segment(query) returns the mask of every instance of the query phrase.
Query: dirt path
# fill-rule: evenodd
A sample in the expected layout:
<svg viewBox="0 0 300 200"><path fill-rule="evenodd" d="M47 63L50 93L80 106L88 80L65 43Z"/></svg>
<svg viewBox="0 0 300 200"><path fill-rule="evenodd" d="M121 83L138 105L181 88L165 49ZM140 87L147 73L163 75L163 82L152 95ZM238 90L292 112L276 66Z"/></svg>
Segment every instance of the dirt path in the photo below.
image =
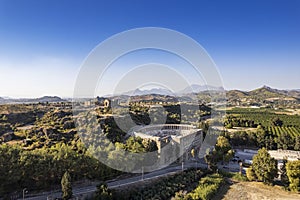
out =
<svg viewBox="0 0 300 200"><path fill-rule="evenodd" d="M233 184L229 186L229 190L225 193L222 199L225 200L234 200L232 199L241 200L299 200L300 198L300 194L291 193L286 191L285 191L278 186L273 186L275 187L265 185L261 183L253 182L239 182Z"/></svg>

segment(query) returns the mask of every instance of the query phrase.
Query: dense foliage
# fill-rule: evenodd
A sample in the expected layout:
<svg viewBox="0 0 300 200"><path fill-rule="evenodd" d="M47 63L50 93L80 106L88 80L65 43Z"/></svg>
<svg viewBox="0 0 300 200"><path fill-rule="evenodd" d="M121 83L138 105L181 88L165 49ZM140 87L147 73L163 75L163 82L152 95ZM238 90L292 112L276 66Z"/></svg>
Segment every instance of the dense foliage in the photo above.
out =
<svg viewBox="0 0 300 200"><path fill-rule="evenodd" d="M59 144L50 148L44 148L28 151L15 146L3 145L0 146L0 195L3 196L8 195L12 192L21 191L21 189L26 187L30 190L37 189L58 189L62 177L65 171L69 171L73 181L85 179L94 179L105 180L110 179L121 173L111 169L104 165L94 158L78 144L77 150L73 150L72 147L63 144Z"/></svg>
<svg viewBox="0 0 300 200"><path fill-rule="evenodd" d="M98 184L96 193L93 199L104 199L108 200L113 199L119 200L126 199L143 199L147 200L154 199L168 199L177 200L181 199L188 200L207 200L213 197L224 182L224 177L220 174L208 174L208 172L204 172L197 170L192 169L177 174L160 179L150 183L145 183L139 186L132 186L126 189L114 190L108 190L106 183Z"/></svg>
<svg viewBox="0 0 300 200"><path fill-rule="evenodd" d="M117 125L113 117L104 117L91 118L84 116L80 116L85 125L79 127L81 135L76 131L72 111L64 107L48 105L32 105L28 110L35 108L46 112L42 115L38 115L34 113L29 113L32 117L33 123L23 127L22 123L13 124L8 115L2 114L0 123L4 126L2 131L15 131L11 134L15 136L7 141L1 141L5 144L0 145L0 196L9 196L15 192L20 193L22 188L26 187L30 190L48 190L59 189L60 181L65 171L68 171L74 182L81 180L93 179L102 180L112 179L121 173L108 167L100 162L97 156L104 156L109 161L118 161L123 162L126 157L119 154L119 148L132 152L141 152L156 151L157 147L154 141L131 137L125 141L125 134ZM26 112L26 105L21 105L15 108L5 106L6 109L13 109L13 112L20 112L22 106ZM141 124L145 118L137 118ZM24 120L16 115L15 120ZM99 141L106 144L99 144Z"/></svg>
<svg viewBox="0 0 300 200"><path fill-rule="evenodd" d="M232 132L228 137L231 143L235 146L243 146L264 147L268 149L274 150L278 149L291 150L300 150L300 128L299 124L300 116L296 115L278 114L268 109L248 109L236 108L228 111L229 114L224 121L226 128L240 127L251 128L257 128L254 130Z"/></svg>
<svg viewBox="0 0 300 200"><path fill-rule="evenodd" d="M186 200L207 200L212 199L212 198L217 192L220 187L224 181L224 178L219 174L214 174L201 178L201 179L198 184L198 185L194 190L189 193L188 193L185 195L181 195L177 193L174 199L175 200L183 199Z"/></svg>
<svg viewBox="0 0 300 200"><path fill-rule="evenodd" d="M258 125L261 125L265 127L276 125L281 125L287 127L293 127L300 128L299 122L300 118L300 116L296 115L280 114L276 113L274 110L268 109L261 109L241 108L236 108L226 111L228 115L229 113L228 121L226 124L230 123L234 123L233 126L237 125L241 127L254 127ZM276 123L276 119L280 119L280 124Z"/></svg>
<svg viewBox="0 0 300 200"><path fill-rule="evenodd" d="M110 190L105 182L101 183L97 185L97 190L93 198L95 200L111 200L113 199L113 195L111 190Z"/></svg>
<svg viewBox="0 0 300 200"><path fill-rule="evenodd" d="M122 162L128 161L125 154L121 150L125 150L129 152L152 152L158 150L155 141L134 137L127 137L126 132L118 126L115 117L119 118L125 125L129 124L123 116L125 107L121 107L114 111L108 108L102 108L96 109L96 117L89 119L89 113L78 117L78 123L85 124L75 129L74 116L70 109L63 105L34 104L36 105L10 105L0 106L0 144L0 172L0 196L8 196L16 191L20 193L25 187L31 190L58 189L61 179L67 170L72 181L92 179L103 180L112 179L121 173L102 164L97 158L105 158L109 161ZM278 114L268 109L248 109L236 108L228 111L228 115L224 122L227 128L239 127L254 128L249 131L242 131L230 133L226 133L218 138L216 146L204 157L210 169L216 169L216 163L220 161L225 162L230 160L234 154L231 145L238 146L250 146L263 147L270 149L285 149L300 150L300 133L299 116L295 115ZM138 199L142 196L147 199L164 199L173 197L179 199L210 199L212 194L217 190L222 183L223 179L220 175L216 174L203 178L204 173L200 171L191 170L158 180L152 185L147 185L147 191L142 186L126 191L122 191L122 195L114 196L114 192L109 191L104 183L98 187L98 199L107 199L111 198L122 199ZM204 105L180 105L175 102L169 105L155 106L136 102L131 104L129 110L130 119L139 125L160 122L161 115L157 115L156 109L162 109L162 113L166 118L166 123L190 123L202 128L206 134L209 129L208 123L204 123L201 118L210 115L212 109ZM256 180L271 183L276 175L276 162L266 152L263 148L253 160L253 166L247 170L247 176L249 180ZM286 167L286 171L289 181L291 190L299 191L299 163L289 162ZM194 121L190 118L182 113L188 113ZM113 117L111 113L119 115ZM145 160L137 161L146 163ZM9 134L13 137L5 137ZM135 166L130 166L133 170Z"/></svg>
<svg viewBox="0 0 300 200"><path fill-rule="evenodd" d="M265 148L263 148L259 150L257 155L254 156L253 159L252 167L248 169L247 176L248 176L250 180L255 179L269 184L273 183L274 179L277 175L277 162L274 158L273 159Z"/></svg>
<svg viewBox="0 0 300 200"><path fill-rule="evenodd" d="M287 162L286 167L287 174L290 184L289 183L289 188L293 191L299 192L300 190L300 162L299 160L297 161L291 161Z"/></svg>
<svg viewBox="0 0 300 200"><path fill-rule="evenodd" d="M124 199L138 200L142 198L147 200L148 199L156 199L158 200L169 199L174 196L176 192L183 191L189 192L193 190L197 187L197 183L200 178L205 176L208 173L199 170L191 169L171 176L160 178L150 185L146 183L144 186L142 185L124 190L116 191L113 194L114 199L120 200Z"/></svg>
<svg viewBox="0 0 300 200"><path fill-rule="evenodd" d="M71 198L73 194L72 192L72 188L71 177L67 170L63 176L61 181L62 191L62 196L63 200L67 200Z"/></svg>
<svg viewBox="0 0 300 200"><path fill-rule="evenodd" d="M218 161L227 162L227 164L234 155L234 152L227 138L223 136L219 136L217 139L217 141L215 147L212 151L206 153L208 154L204 157L209 169L216 170L216 165Z"/></svg>

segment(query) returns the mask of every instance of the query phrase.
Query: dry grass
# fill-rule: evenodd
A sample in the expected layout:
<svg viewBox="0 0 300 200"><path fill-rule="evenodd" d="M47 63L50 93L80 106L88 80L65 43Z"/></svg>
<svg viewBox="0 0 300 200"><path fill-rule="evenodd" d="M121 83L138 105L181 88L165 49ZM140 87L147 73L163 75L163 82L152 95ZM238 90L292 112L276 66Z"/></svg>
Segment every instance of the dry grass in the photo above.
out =
<svg viewBox="0 0 300 200"><path fill-rule="evenodd" d="M229 189L224 195L222 199L225 200L230 200L234 199L243 200L298 200L300 199L300 195L294 193L288 192L284 190L278 186L269 186L262 184L264 183L252 182L239 182L232 184L229 188Z"/></svg>

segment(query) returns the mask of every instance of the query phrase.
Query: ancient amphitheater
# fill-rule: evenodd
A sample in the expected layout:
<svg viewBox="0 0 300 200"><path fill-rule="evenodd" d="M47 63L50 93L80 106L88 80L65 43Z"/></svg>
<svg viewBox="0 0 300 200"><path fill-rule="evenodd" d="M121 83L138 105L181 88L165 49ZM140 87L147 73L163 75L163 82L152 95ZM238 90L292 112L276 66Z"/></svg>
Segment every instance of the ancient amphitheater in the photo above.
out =
<svg viewBox="0 0 300 200"><path fill-rule="evenodd" d="M158 124L154 125L140 126L134 128L131 132L131 135L154 140L156 142L161 162L166 162L170 159L175 158L173 157L179 158L183 161L190 159L197 156L203 140L203 134L201 129L197 129L195 126L183 124ZM191 153L194 148L194 155Z"/></svg>

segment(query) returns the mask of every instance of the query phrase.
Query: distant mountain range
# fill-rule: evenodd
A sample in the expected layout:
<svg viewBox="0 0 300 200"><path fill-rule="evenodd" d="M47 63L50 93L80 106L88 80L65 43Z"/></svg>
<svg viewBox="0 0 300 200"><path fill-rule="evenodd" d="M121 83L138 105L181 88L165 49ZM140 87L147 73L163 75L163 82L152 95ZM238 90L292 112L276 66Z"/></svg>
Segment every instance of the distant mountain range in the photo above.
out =
<svg viewBox="0 0 300 200"><path fill-rule="evenodd" d="M300 90L280 90L272 88L267 86L263 86L263 87L247 92L238 90L231 90L227 92L227 97L230 98L242 98L250 97L273 98L291 98L300 99Z"/></svg>
<svg viewBox="0 0 300 200"><path fill-rule="evenodd" d="M300 103L300 90L280 90L272 88L267 86L263 86L263 87L250 91L246 92L246 91L235 90L231 90L226 92L226 96L229 102L237 101L244 102L256 103L271 102L277 101L278 102L289 102Z"/></svg>
<svg viewBox="0 0 300 200"><path fill-rule="evenodd" d="M266 86L250 91L232 90L226 91L221 87L193 85L184 89L180 91L175 94L170 91L163 89L139 90L127 92L121 95L117 95L109 98L125 101L129 99L134 102L135 101L169 102L188 102L197 100L201 100L202 103L206 103L211 101L211 97L215 97L218 96L219 92L226 92L226 97L228 104L233 105L250 105L265 104L277 102L280 104L282 103L286 105L296 104L300 104L300 90L280 90L276 89ZM223 94L218 97L222 98Z"/></svg>
<svg viewBox="0 0 300 200"><path fill-rule="evenodd" d="M148 90L142 90L138 89L133 91L129 91L121 94L108 97L109 98L116 99L125 100L129 98L133 101L139 101L137 100L148 101L168 101L172 102L179 101L187 101L192 100L193 96L192 94L197 94L199 99L209 99L211 92L217 93L225 90L221 87L208 86L198 85L195 84L175 93L169 90L160 88L155 88ZM280 90L272 88L267 86L263 86L263 87L250 91L232 90L226 91L226 97L229 102L241 102L260 103L268 101L287 101L291 102L300 103L300 89L290 90ZM17 99L5 97L0 97L0 104L13 103L31 103L60 102L69 101L72 99L63 99L59 97L55 96L46 96L39 98L25 98Z"/></svg>
<svg viewBox="0 0 300 200"><path fill-rule="evenodd" d="M167 89L159 88L152 88L154 89L146 90L142 90L138 89L122 93L122 95L131 96L139 96L153 94L163 95L176 96L173 92Z"/></svg>
<svg viewBox="0 0 300 200"><path fill-rule="evenodd" d="M224 88L222 87L218 87L207 85L203 85L191 84L193 85L189 86L182 90L177 93L182 94L197 93L207 91L224 91Z"/></svg>
<svg viewBox="0 0 300 200"><path fill-rule="evenodd" d="M62 102L66 101L66 100L56 96L42 96L44 97L36 98L20 98L18 99L6 97L7 98L0 97L0 104L18 103L43 103L50 102L48 103L58 102Z"/></svg>
<svg viewBox="0 0 300 200"><path fill-rule="evenodd" d="M224 91L224 88L222 87L218 87L206 85L202 85L192 84L192 85L187 87L182 90L175 92L173 92L167 89L159 88L155 88L148 90L144 90L136 89L138 90L133 90L126 92L125 92L120 95L133 96L138 96L154 94L170 96L181 96L186 94L203 92L204 91Z"/></svg>

